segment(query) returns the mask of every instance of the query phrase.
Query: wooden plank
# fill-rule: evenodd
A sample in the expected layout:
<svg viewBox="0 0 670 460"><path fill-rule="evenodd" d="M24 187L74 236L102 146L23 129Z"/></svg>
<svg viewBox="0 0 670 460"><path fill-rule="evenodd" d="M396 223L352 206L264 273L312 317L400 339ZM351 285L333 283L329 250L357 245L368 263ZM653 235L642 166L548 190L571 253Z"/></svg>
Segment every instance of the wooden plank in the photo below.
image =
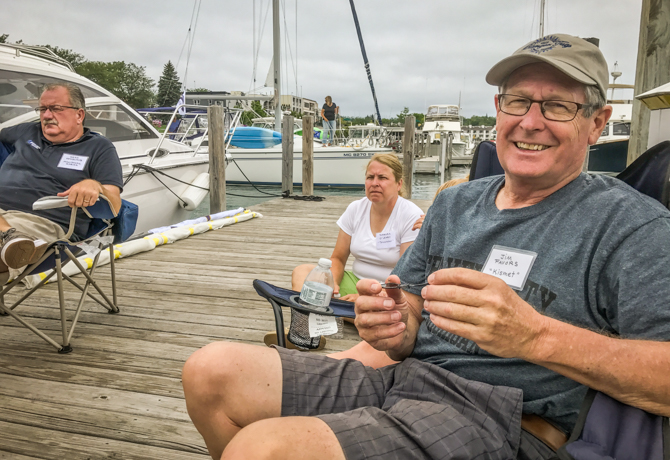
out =
<svg viewBox="0 0 670 460"><path fill-rule="evenodd" d="M152 417L90 408L83 410L78 407L73 408L68 405L39 401L30 401L20 398L0 396L0 422L4 422L50 430L56 427L59 432L65 431L71 433L133 443L141 445L158 447L199 454L207 454L203 441L197 442L199 436L191 421L166 421Z"/></svg>
<svg viewBox="0 0 670 460"><path fill-rule="evenodd" d="M60 431L56 431L4 422L0 422L0 444L5 450L23 455L36 456L40 458L49 460L105 458L121 458L129 460L140 459L180 460L195 459L202 460L210 458L209 455L192 453L178 450L153 447L149 450L147 446L92 436L87 436Z"/></svg>
<svg viewBox="0 0 670 460"><path fill-rule="evenodd" d="M322 203L275 199L255 207L266 216L197 236L116 262L120 314L110 315L93 301L87 301L72 339L74 353L61 355L10 317L0 317L0 444L0 458L207 458L202 441L186 414L180 378L183 363L196 349L219 340L261 345L265 333L274 329L274 318L269 303L255 293L251 283L256 277L288 288L291 270L297 265L330 254L337 236L336 221L352 199L348 197L330 197ZM16 310L49 335L59 337L60 330L57 288L51 283ZM344 340L327 340L326 349L312 353L325 354L346 349L361 341L353 325L345 323ZM72 314L79 292L69 285L64 292L68 314ZM110 291L109 267L98 269L100 288ZM9 302L26 292L18 288L5 298ZM290 311L283 308L286 325L290 320Z"/></svg>

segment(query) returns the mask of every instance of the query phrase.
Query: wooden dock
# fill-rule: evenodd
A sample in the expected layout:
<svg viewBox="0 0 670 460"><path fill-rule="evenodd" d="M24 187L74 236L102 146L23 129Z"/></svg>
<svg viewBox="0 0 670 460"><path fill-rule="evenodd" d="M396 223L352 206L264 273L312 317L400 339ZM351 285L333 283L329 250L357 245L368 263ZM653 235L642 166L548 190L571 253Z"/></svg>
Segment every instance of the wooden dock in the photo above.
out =
<svg viewBox="0 0 670 460"><path fill-rule="evenodd" d="M256 278L290 288L290 273L294 266L330 256L339 230L335 223L352 198L348 197L329 197L324 202L312 202L275 199L254 207L263 217L192 237L116 262L120 314L109 315L92 301L85 306L72 341L73 353L62 355L10 317L0 318L0 459L209 459L203 442L187 415L180 378L183 363L195 350L213 341L224 340L261 344L265 333L274 329L272 310L253 290L252 281ZM49 285L17 311L55 338L59 337L58 305L56 285ZM359 340L354 327L345 323L345 339L329 340L324 353L347 349ZM108 266L100 270L101 285L108 288ZM76 293L67 288L69 302L74 302ZM415 201L425 211L429 201Z"/></svg>

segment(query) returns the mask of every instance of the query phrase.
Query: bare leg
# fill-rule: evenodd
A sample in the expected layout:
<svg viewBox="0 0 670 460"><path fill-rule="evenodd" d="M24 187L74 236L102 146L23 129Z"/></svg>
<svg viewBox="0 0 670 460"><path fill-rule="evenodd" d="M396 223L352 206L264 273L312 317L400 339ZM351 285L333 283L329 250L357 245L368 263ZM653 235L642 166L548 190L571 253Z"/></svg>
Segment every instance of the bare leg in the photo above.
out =
<svg viewBox="0 0 670 460"><path fill-rule="evenodd" d="M348 358L357 360L366 365L376 369L393 364L398 363L390 359L385 352L379 351L375 349L365 341L363 341L347 350L341 352L330 354L328 356L335 359L344 359Z"/></svg>
<svg viewBox="0 0 670 460"><path fill-rule="evenodd" d="M297 291L301 291L302 287L307 276L310 272L316 265L310 264L304 264L298 266L293 270L291 279L292 285L292 290Z"/></svg>
<svg viewBox="0 0 670 460"><path fill-rule="evenodd" d="M281 415L282 381L281 363L277 351L270 348L235 343L217 342L196 351L187 361L183 369L182 378L188 414L204 439L212 459L229 458L260 458L257 451L259 440L275 449L295 448L297 441L285 442L298 434L290 434L300 427L303 437L307 433L305 442L313 442L314 452L322 452L324 445L338 444L334 433L319 419L304 417L277 419ZM221 455L230 442L232 454ZM272 437L263 431L270 428ZM339 449L340 455L331 458L345 458ZM285 420L299 420L290 423ZM311 437L316 432L318 436ZM238 433L241 438L237 440Z"/></svg>
<svg viewBox="0 0 670 460"><path fill-rule="evenodd" d="M6 231L12 228L8 223L3 217L0 217L0 231Z"/></svg>
<svg viewBox="0 0 670 460"><path fill-rule="evenodd" d="M265 459L284 460L293 460L297 458L317 458L321 460L346 460L337 438L328 425L320 419L311 417L287 417L269 419L256 422L242 429L226 448L220 460L243 459L261 460Z"/></svg>

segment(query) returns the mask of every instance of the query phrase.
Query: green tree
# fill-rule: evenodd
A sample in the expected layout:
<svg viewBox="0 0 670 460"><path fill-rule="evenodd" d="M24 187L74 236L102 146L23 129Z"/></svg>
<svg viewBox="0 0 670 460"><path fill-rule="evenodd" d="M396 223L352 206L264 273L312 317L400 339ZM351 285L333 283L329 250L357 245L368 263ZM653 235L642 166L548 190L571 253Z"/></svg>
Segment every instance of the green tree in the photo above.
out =
<svg viewBox="0 0 670 460"><path fill-rule="evenodd" d="M158 83L158 90L156 100L158 106L163 107L174 106L178 101L182 93L182 86L178 78L178 75L171 61L164 65L163 72Z"/></svg>
<svg viewBox="0 0 670 460"><path fill-rule="evenodd" d="M483 116L476 116L476 115L469 118L464 118L462 123L463 125L484 126L494 126L496 123L496 118L487 115Z"/></svg>
<svg viewBox="0 0 670 460"><path fill-rule="evenodd" d="M396 122L401 125L404 125L405 119L409 114L409 109L408 107L404 107L404 109L397 115L396 119L392 120Z"/></svg>
<svg viewBox="0 0 670 460"><path fill-rule="evenodd" d="M244 111L241 117L241 123L248 126L251 125L254 118L263 117L267 117L268 115L266 111L262 107L261 103L258 101L251 101L251 109L253 110Z"/></svg>
<svg viewBox="0 0 670 460"><path fill-rule="evenodd" d="M197 88L189 88L185 91L188 93L189 92L212 92L212 91L206 88L203 88L199 87Z"/></svg>
<svg viewBox="0 0 670 460"><path fill-rule="evenodd" d="M7 39L9 36L9 34L0 34L0 43L7 43Z"/></svg>
<svg viewBox="0 0 670 460"><path fill-rule="evenodd" d="M154 98L153 88L154 84L153 80L146 75L144 67L122 61L108 62L92 61L88 61L76 67L79 74L93 81L114 94L133 108L149 107L153 104Z"/></svg>
<svg viewBox="0 0 670 460"><path fill-rule="evenodd" d="M42 45L52 51L57 55L70 63L77 73L80 73L78 69L80 66L87 62L87 59L81 54L68 49L60 48L56 46L46 45Z"/></svg>

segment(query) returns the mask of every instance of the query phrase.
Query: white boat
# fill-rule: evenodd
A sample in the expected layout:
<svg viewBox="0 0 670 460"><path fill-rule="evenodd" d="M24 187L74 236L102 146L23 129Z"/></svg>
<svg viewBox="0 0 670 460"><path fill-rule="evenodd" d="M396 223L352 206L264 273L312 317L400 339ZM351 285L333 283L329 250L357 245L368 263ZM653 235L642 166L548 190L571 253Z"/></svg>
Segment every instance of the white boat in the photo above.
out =
<svg viewBox="0 0 670 460"><path fill-rule="evenodd" d="M423 129L428 145L426 149L426 157L415 161L414 172L421 174L440 174L440 164L445 169L452 165L464 165L472 163L473 149L468 141L462 139L459 109L458 105L432 105L428 108ZM446 142L444 156L444 162L442 158L442 142Z"/></svg>
<svg viewBox="0 0 670 460"><path fill-rule="evenodd" d="M208 171L208 156L197 155L190 146L165 138L146 120L130 107L108 91L74 72L67 62L62 60L45 48L0 43L0 128L40 119L33 109L38 105L40 88L46 84L61 81L71 82L80 87L86 99L87 112L85 126L109 138L114 144L122 164L124 181L123 198L140 206L136 232L140 233L152 228L180 222L190 217L191 212L181 206L178 197L199 174Z"/></svg>
<svg viewBox="0 0 670 460"><path fill-rule="evenodd" d="M596 173L605 173L614 174L623 171L627 165L628 144L631 128L633 105L633 99L619 96L615 99L615 90L632 93L635 85L614 83L621 74L618 70L615 62L614 71L610 73L613 77L613 82L609 84L610 94L607 103L612 106L612 115L597 142L589 148L588 165L588 171Z"/></svg>
<svg viewBox="0 0 670 460"><path fill-rule="evenodd" d="M355 187L364 186L366 166L372 156L377 152L394 153L393 149L372 147L360 148L353 146L333 146L323 147L319 141L315 140L314 145L313 180L315 186L348 187ZM260 149L228 148L226 154L228 161L226 169L226 182L236 184L252 182L256 184L282 184L282 149L279 145L274 147ZM293 169L293 181L295 185L302 185L302 136L294 136Z"/></svg>

